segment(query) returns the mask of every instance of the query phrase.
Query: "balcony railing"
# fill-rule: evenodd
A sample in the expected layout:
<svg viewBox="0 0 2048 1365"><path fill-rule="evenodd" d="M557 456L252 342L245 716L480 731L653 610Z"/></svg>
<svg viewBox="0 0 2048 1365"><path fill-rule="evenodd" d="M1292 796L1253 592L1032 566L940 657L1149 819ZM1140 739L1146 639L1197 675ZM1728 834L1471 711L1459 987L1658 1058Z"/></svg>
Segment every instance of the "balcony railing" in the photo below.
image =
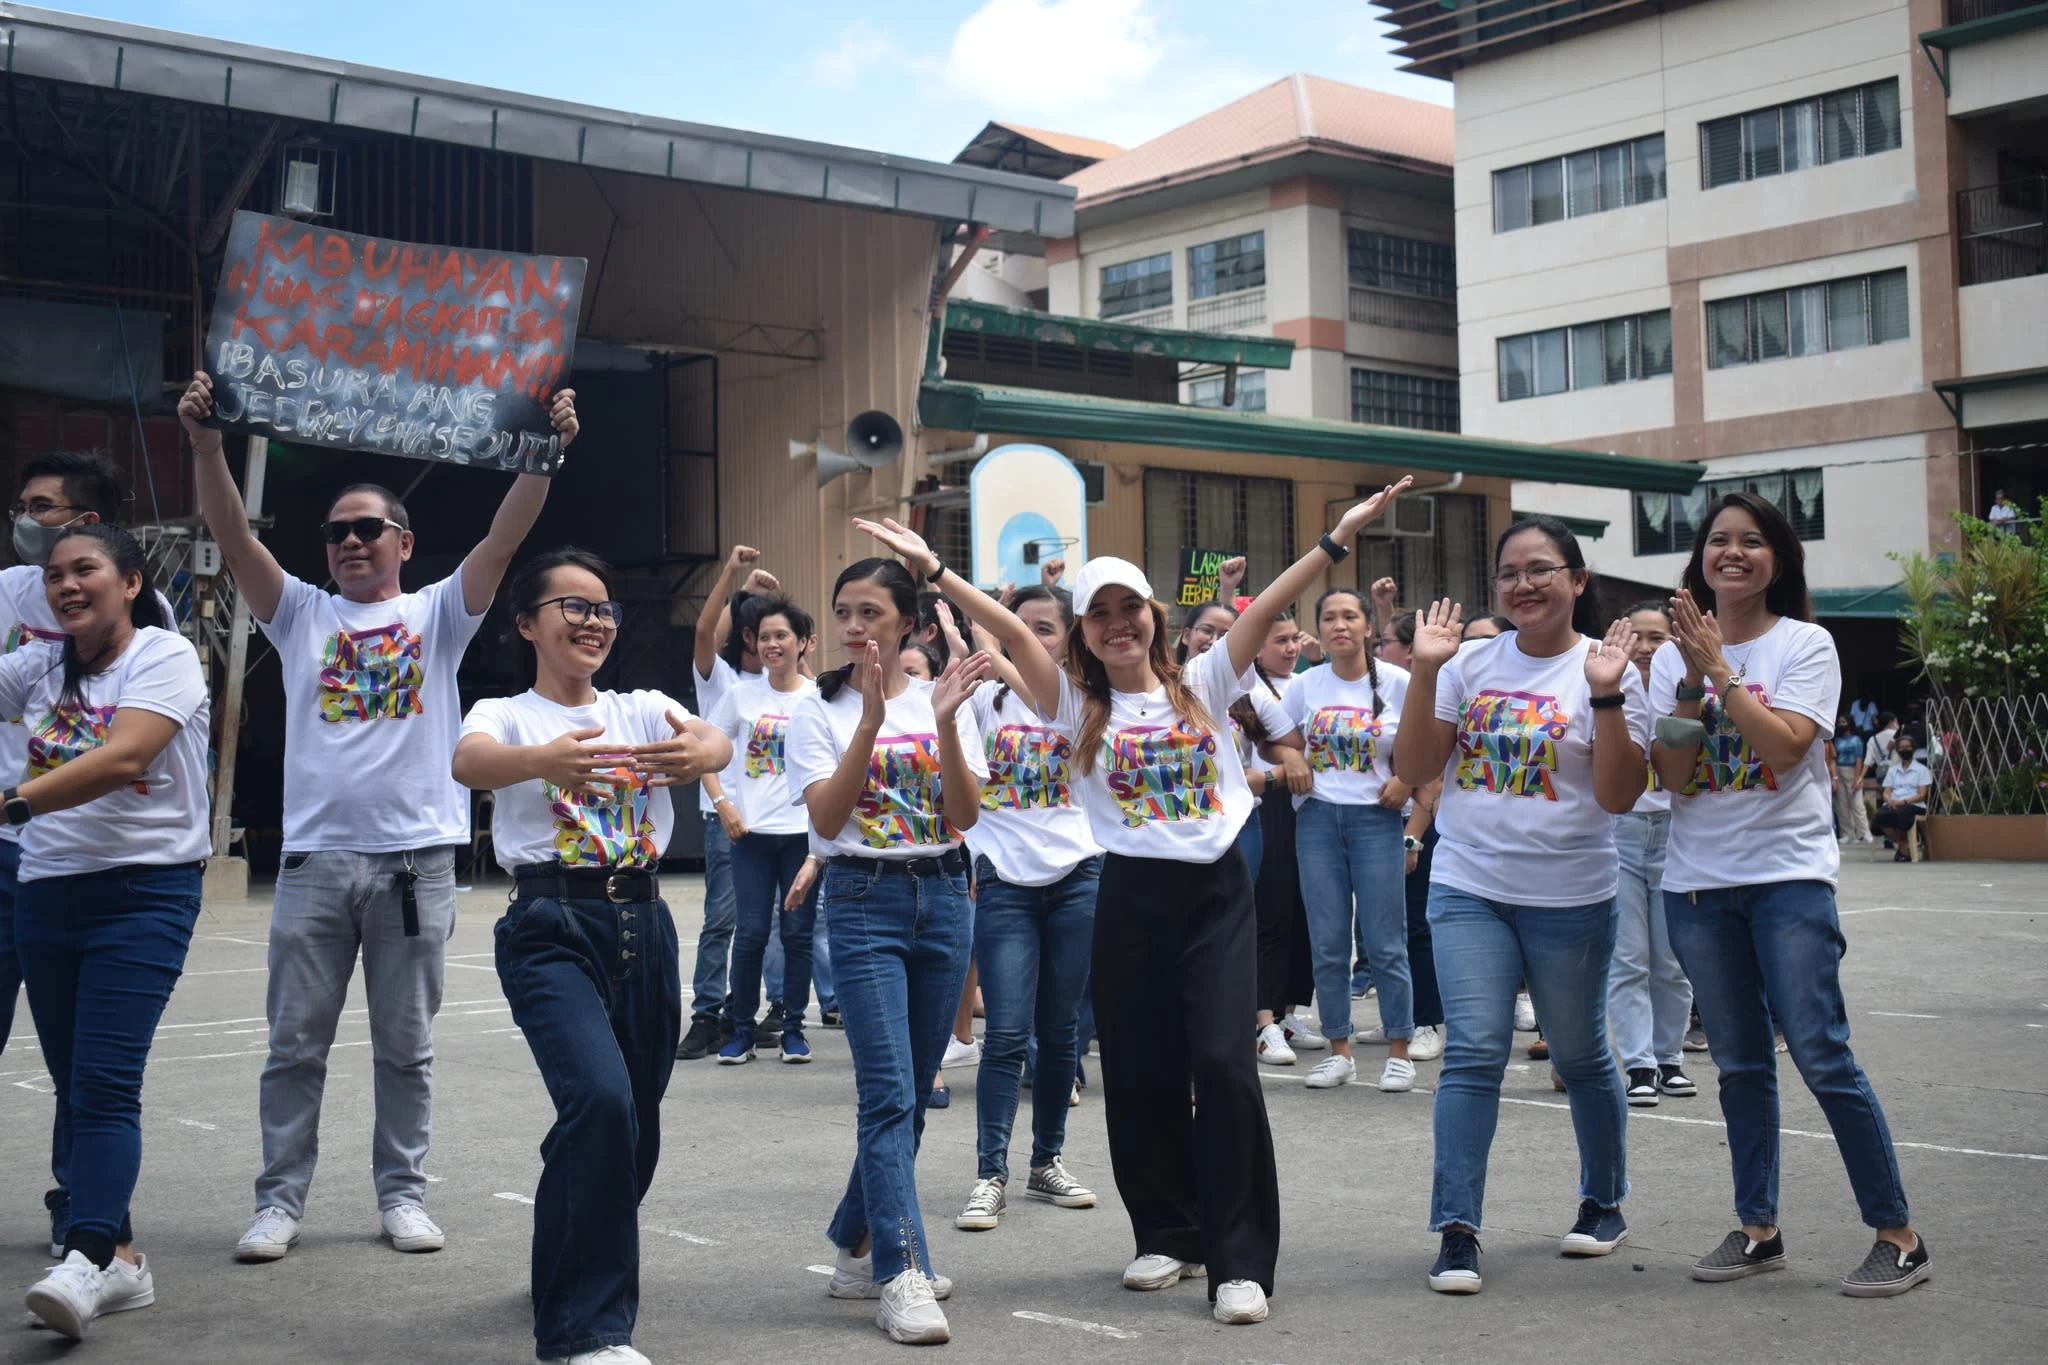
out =
<svg viewBox="0 0 2048 1365"><path fill-rule="evenodd" d="M1174 311L1172 305L1164 307L1120 315L1103 320L1121 326L1172 327L1174 322Z"/></svg>
<svg viewBox="0 0 2048 1365"><path fill-rule="evenodd" d="M2014 12L2039 5L2043 0L1947 0L1945 15L1946 24L1952 26Z"/></svg>
<svg viewBox="0 0 2048 1365"><path fill-rule="evenodd" d="M1263 325L1267 321L1265 289L1253 288L1191 301L1187 307L1187 328L1192 331L1230 333Z"/></svg>
<svg viewBox="0 0 2048 1365"><path fill-rule="evenodd" d="M1348 317L1350 321L1438 335L1457 335L1456 306L1448 300L1352 285L1350 289Z"/></svg>
<svg viewBox="0 0 2048 1365"><path fill-rule="evenodd" d="M2017 179L1959 191L1957 210L1960 253L1961 283L1966 286L2048 273L2048 201L2048 175Z"/></svg>

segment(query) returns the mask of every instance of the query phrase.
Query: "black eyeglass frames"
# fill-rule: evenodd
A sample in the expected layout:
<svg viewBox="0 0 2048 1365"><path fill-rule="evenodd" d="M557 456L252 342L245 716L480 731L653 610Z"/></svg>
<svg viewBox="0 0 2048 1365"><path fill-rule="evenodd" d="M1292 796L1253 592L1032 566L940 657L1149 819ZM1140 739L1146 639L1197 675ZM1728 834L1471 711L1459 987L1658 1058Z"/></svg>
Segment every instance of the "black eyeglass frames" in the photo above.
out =
<svg viewBox="0 0 2048 1365"><path fill-rule="evenodd" d="M621 627L623 619L623 603L611 600L593 602L580 596L566 595L535 602L528 609L527 614L537 613L543 606L557 604L566 622L573 626L587 625L594 617L602 624L615 630Z"/></svg>

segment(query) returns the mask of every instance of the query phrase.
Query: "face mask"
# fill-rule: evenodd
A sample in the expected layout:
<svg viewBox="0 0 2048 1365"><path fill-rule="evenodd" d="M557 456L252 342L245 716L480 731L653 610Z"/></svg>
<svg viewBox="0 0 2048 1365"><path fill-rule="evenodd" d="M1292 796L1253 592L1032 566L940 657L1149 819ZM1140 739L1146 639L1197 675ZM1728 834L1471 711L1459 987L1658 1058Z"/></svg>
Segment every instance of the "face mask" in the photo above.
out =
<svg viewBox="0 0 2048 1365"><path fill-rule="evenodd" d="M41 524L25 512L14 521L12 543L16 553L24 563L39 566L46 565L55 545L71 529L77 518L55 527Z"/></svg>

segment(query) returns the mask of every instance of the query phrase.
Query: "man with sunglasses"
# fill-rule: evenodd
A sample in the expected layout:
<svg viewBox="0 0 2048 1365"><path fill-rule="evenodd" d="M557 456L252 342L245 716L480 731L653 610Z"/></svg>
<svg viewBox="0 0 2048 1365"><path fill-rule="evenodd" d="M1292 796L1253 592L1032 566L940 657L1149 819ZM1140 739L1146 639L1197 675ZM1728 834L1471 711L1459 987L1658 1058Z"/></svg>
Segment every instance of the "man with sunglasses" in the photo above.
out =
<svg viewBox="0 0 2048 1365"><path fill-rule="evenodd" d="M393 493L374 484L351 485L337 495L322 526L333 593L287 574L255 536L226 462L220 433L201 424L212 410L212 380L196 373L178 407L194 450L199 507L254 618L279 654L286 704L283 854L269 935L269 1053L258 1094L265 1167L255 1183L256 1214L234 1253L242 1262L276 1261L295 1243L315 1163L327 1058L360 950L374 1059L373 1171L384 1237L400 1252L439 1251L446 1239L423 1208L431 1109L432 1022L442 1000L446 943L455 923L454 848L469 841L469 801L450 769L461 720L456 681L458 664L547 497L549 478L522 474L512 482L486 534L449 577L410 594L400 587L400 570L415 548L407 510ZM572 390L554 397L550 417L565 447L579 430Z"/></svg>

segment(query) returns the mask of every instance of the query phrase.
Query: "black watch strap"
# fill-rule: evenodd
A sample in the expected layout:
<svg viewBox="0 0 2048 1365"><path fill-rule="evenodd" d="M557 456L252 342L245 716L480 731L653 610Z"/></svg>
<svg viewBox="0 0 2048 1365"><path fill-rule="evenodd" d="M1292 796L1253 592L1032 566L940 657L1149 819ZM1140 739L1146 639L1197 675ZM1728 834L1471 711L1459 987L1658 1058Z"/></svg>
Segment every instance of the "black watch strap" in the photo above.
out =
<svg viewBox="0 0 2048 1365"><path fill-rule="evenodd" d="M935 587L947 571L947 567L943 561L935 558L935 566L932 571L925 576L925 583Z"/></svg>
<svg viewBox="0 0 2048 1365"><path fill-rule="evenodd" d="M1351 552L1349 548L1338 543L1326 532L1320 538L1318 545L1330 558L1333 562L1342 562Z"/></svg>
<svg viewBox="0 0 2048 1365"><path fill-rule="evenodd" d="M1620 693L1605 695L1591 695L1590 704L1593 709L1616 709L1625 705L1625 695Z"/></svg>
<svg viewBox="0 0 2048 1365"><path fill-rule="evenodd" d="M32 811L27 800L19 795L18 786L9 786L0 796L0 811L8 824L15 826L25 825L33 815Z"/></svg>

